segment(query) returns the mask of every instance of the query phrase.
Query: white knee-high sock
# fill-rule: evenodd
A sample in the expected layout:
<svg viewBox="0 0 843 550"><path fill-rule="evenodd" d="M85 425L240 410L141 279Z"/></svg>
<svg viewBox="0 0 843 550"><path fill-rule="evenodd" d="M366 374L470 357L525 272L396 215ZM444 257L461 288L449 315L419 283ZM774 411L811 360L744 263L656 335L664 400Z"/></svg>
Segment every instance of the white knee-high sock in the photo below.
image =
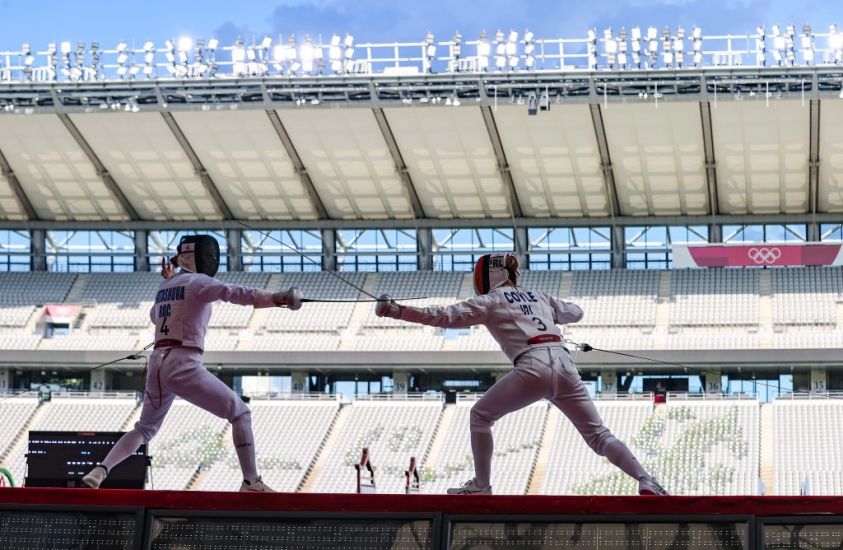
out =
<svg viewBox="0 0 843 550"><path fill-rule="evenodd" d="M488 432L471 431L471 444L473 456L476 482L479 487L490 487L491 465L494 447L492 434Z"/></svg>
<svg viewBox="0 0 843 550"><path fill-rule="evenodd" d="M233 441L240 465L244 480L251 483L257 480L258 476L256 466L255 449L251 421L251 416L247 413L235 419L232 423L232 433Z"/></svg>
<svg viewBox="0 0 843 550"><path fill-rule="evenodd" d="M602 447L602 455L606 457L609 461L628 475L637 480L648 475L646 471L633 454L624 443L611 435L605 442Z"/></svg>
<svg viewBox="0 0 843 550"><path fill-rule="evenodd" d="M144 441L144 436L139 430L135 428L122 436L110 451L101 464L106 467L109 472L117 465L135 452Z"/></svg>

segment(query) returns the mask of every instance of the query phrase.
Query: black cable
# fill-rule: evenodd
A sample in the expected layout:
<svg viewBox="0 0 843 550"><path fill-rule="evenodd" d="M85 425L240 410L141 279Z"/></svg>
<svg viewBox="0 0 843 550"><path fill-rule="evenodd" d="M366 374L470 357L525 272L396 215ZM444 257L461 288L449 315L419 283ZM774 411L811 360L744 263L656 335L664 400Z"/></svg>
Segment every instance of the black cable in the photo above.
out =
<svg viewBox="0 0 843 550"><path fill-rule="evenodd" d="M89 373L101 368L126 360L135 360L146 359L146 357L141 354L154 346L154 342L151 342L135 353L112 360L98 365L89 369L84 372ZM22 392L0 399L0 401L4 401L32 393L38 393L38 390L31 390Z"/></svg>
<svg viewBox="0 0 843 550"><path fill-rule="evenodd" d="M599 351L605 353L628 357L681 368L695 372L699 374L706 374L719 377L722 373L715 371L709 371L702 368L689 366L684 364L656 359L629 353L603 349L595 347L587 343L578 343L571 340L565 340L575 346L577 350L586 353L592 351ZM753 379L754 384L780 391L780 387L769 384Z"/></svg>

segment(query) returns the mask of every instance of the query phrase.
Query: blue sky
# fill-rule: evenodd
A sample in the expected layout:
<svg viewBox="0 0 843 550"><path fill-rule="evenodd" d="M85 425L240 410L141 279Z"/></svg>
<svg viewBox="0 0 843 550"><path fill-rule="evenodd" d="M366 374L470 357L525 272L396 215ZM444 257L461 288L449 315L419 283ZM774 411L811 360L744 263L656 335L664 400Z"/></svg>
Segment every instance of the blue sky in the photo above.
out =
<svg viewBox="0 0 843 550"><path fill-rule="evenodd" d="M140 45L147 39L161 44L165 39L187 35L195 38L217 36L223 44L230 44L239 35L249 41L267 34L273 36L295 34L300 38L307 32L314 36L350 32L357 41L420 41L429 30L440 40L450 38L457 29L468 39L474 39L481 30L531 30L540 38L585 36L585 29L627 26L700 25L705 34L750 33L759 24L811 23L817 33L826 31L829 23L843 24L843 11L835 0L604 0L600 1L566 0L497 0L471 1L419 0L390 2L375 0L298 0L238 2L232 0L123 2L92 0L80 3L63 0L0 0L0 50L18 50L22 42L29 41L36 50L44 49L49 42L97 40L106 49L123 40Z"/></svg>

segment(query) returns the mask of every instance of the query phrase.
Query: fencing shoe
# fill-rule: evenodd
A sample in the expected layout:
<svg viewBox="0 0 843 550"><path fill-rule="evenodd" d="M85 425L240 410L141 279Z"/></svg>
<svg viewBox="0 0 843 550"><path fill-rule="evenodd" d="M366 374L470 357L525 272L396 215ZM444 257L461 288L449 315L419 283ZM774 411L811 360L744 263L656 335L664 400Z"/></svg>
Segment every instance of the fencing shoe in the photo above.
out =
<svg viewBox="0 0 843 550"><path fill-rule="evenodd" d="M82 478L82 483L89 488L98 489L109 473L104 466L98 465Z"/></svg>
<svg viewBox="0 0 843 550"><path fill-rule="evenodd" d="M476 482L476 479L473 478L465 483L460 487L456 488L450 488L447 490L447 494L486 494L490 495L493 494L491 486L483 487L479 487Z"/></svg>
<svg viewBox="0 0 843 550"><path fill-rule="evenodd" d="M646 476L639 479L639 495L669 496L669 493L655 481L651 478Z"/></svg>
<svg viewBox="0 0 843 550"><path fill-rule="evenodd" d="M259 477L253 482L243 481L239 490L241 492L275 492L270 488L263 482L261 477Z"/></svg>

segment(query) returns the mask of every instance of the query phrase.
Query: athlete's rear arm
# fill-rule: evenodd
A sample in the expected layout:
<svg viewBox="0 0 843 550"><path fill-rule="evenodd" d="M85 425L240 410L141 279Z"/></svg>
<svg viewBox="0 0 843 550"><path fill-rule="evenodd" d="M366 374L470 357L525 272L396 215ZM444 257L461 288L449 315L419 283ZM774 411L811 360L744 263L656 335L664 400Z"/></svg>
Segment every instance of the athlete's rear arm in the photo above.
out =
<svg viewBox="0 0 843 550"><path fill-rule="evenodd" d="M400 319L405 321L443 328L463 328L485 323L489 308L490 300L488 296L477 296L449 306L418 308L410 306L400 306Z"/></svg>
<svg viewBox="0 0 843 550"><path fill-rule="evenodd" d="M549 302L553 311L554 323L559 324L564 324L575 323L582 319L583 315L583 310L577 305L571 302L567 302L551 296L548 297Z"/></svg>

